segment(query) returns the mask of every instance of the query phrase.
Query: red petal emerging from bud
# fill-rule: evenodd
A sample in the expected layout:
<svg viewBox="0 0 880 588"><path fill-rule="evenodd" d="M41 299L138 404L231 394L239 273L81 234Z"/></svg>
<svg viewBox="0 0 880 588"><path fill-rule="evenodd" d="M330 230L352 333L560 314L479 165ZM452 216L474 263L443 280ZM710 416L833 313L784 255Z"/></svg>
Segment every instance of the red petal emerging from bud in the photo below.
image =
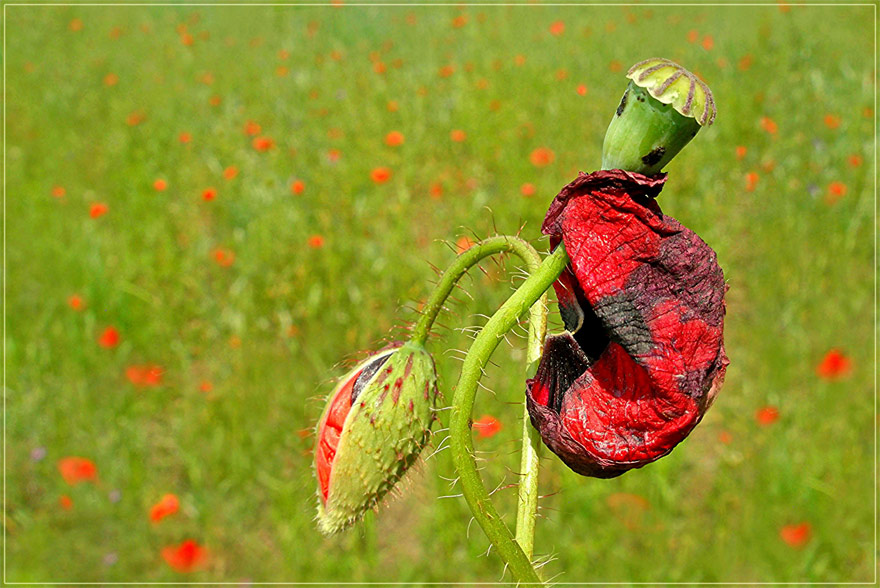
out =
<svg viewBox="0 0 880 588"><path fill-rule="evenodd" d="M653 461L669 453L691 431L714 400L728 362L723 350L724 280L714 252L697 235L662 213L654 200L665 182L665 175L650 177L619 170L583 174L561 191L550 207L543 228L553 244L563 241L572 263L555 285L565 323L572 332L549 338L536 377L529 381L527 400L531 418L546 444L574 470L585 475L611 477Z"/></svg>

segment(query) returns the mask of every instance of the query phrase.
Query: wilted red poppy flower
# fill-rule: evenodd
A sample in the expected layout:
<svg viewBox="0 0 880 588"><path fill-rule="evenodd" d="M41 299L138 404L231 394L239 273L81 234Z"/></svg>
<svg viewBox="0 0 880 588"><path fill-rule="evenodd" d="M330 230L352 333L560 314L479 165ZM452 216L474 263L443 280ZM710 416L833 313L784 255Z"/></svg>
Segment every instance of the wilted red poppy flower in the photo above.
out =
<svg viewBox="0 0 880 588"><path fill-rule="evenodd" d="M57 465L60 472L65 482L70 485L75 485L81 482L90 481L94 482L97 478L97 469L94 463L87 458L72 456L62 458Z"/></svg>
<svg viewBox="0 0 880 588"><path fill-rule="evenodd" d="M783 526L780 530L780 537L785 543L794 548L799 549L805 546L810 540L812 536L812 526L807 522L803 522L798 524L788 525Z"/></svg>
<svg viewBox="0 0 880 588"><path fill-rule="evenodd" d="M817 374L822 378L831 380L838 379L847 376L851 372L852 366L851 360L838 349L831 349L824 357L822 361L817 367Z"/></svg>
<svg viewBox="0 0 880 588"><path fill-rule="evenodd" d="M473 428L477 433L478 436L482 438L487 438L492 437L498 433L502 429L502 425L494 416L488 415L484 415L473 422Z"/></svg>
<svg viewBox="0 0 880 588"><path fill-rule="evenodd" d="M109 208L105 203L95 203L91 205L89 214L92 219L96 219L102 216L108 212Z"/></svg>
<svg viewBox="0 0 880 588"><path fill-rule="evenodd" d="M104 329L98 339L99 345L106 348L112 348L119 344L120 340L120 336L118 330L114 327L111 326Z"/></svg>
<svg viewBox="0 0 880 588"><path fill-rule="evenodd" d="M550 236L551 248L563 241L572 261L554 285L567 332L548 338L537 374L527 385L527 403L531 419L549 448L577 473L599 477L612 477L647 464L669 453L696 426L717 395L728 361L723 350L724 279L713 250L694 233L661 211L655 200L667 178L664 173L651 177L618 169L583 174L561 190L548 211L541 231Z"/></svg>
<svg viewBox="0 0 880 588"><path fill-rule="evenodd" d="M161 554L166 563L177 572L186 573L193 572L200 568L207 562L208 550L192 539L188 539L178 545L173 545L162 548Z"/></svg>
<svg viewBox="0 0 880 588"><path fill-rule="evenodd" d="M152 522L157 523L166 517L175 514L179 509L179 500L177 496L171 493L167 493L157 503L152 506L149 512L149 517Z"/></svg>

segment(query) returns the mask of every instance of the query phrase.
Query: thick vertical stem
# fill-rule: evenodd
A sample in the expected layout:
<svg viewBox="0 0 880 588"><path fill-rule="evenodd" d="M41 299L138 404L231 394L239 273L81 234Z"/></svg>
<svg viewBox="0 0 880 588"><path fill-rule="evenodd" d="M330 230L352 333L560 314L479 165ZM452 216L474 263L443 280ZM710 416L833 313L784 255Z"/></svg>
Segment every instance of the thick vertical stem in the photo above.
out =
<svg viewBox="0 0 880 588"><path fill-rule="evenodd" d="M563 247L558 247L500 308L488 321L474 341L465 359L453 400L450 424L450 446L464 496L470 507L475 519L481 527L518 582L536 584L541 582L529 558L514 538L494 507L478 474L473 454L473 445L471 433L471 416L478 382L491 355L505 335L525 312L540 299L561 273L569 261L568 255Z"/></svg>

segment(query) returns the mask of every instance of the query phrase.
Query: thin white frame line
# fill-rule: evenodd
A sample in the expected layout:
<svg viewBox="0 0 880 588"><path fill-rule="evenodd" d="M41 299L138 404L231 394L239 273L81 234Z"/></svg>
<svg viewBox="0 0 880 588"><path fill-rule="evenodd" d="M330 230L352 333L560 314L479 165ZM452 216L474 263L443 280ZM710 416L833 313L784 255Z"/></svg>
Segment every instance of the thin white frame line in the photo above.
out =
<svg viewBox="0 0 880 588"><path fill-rule="evenodd" d="M878 86L877 3L814 3L808 2L716 3L557 3L529 3L528 2L468 3L467 6L525 6L548 7L583 6L630 6L642 8L658 6L701 7L777 7L781 5L831 7L847 7L872 6L874 26L874 111L874 334L874 414L876 418L878 403L878 343L880 339L880 324L878 320L878 243L880 239L878 220L878 144ZM157 6L209 6L254 7L280 6L311 7L378 6L383 7L460 7L463 3L387 3L349 2L336 6L331 3L308 3L172 2L61 3L36 1L31 3L3 3L3 96L6 97L6 73L7 69L6 28L7 6L50 7ZM874 426L874 578L872 582L658 582L611 582L561 583L571 585L738 585L747 586L770 585L876 585L878 577L878 516L878 429ZM2 318L3 448L2 464L3 470L3 511L5 515L7 502L6 469L6 401L7 397L6 376L6 299L7 273L6 250L6 176L7 168L6 145L6 99L3 103L3 224ZM242 585L240 582L53 582L74 585ZM252 582L251 585L405 585L412 583L379 582L336 583L318 582ZM11 585L43 585L45 582L8 582L6 576L6 533L3 537L3 583ZM442 583L424 582L425 585L471 585L472 583ZM508 585L503 582L479 582L488 585Z"/></svg>

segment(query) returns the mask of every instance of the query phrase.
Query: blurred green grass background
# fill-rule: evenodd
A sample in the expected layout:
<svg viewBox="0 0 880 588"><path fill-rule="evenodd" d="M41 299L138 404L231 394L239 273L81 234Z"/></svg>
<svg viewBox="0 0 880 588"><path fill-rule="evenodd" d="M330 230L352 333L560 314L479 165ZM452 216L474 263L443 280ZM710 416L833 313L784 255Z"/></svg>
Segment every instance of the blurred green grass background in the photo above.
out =
<svg viewBox="0 0 880 588"><path fill-rule="evenodd" d="M335 538L323 539L313 525L315 493L309 433L344 359L378 347L413 319L435 273L452 259L458 238L517 232L546 249L538 231L546 206L562 185L599 165L602 136L625 86L622 69L648 56L666 56L697 72L712 86L719 109L718 120L673 162L661 205L715 248L729 284L726 344L731 363L724 389L697 431L667 458L614 480L580 478L545 451L536 553L553 556L542 572L562 582L865 582L874 579L875 436L873 315L875 6L489 6L313 7L5 6L6 214L6 579L10 581L296 581L497 582L503 570L466 510L445 478L455 477L448 452L439 452L408 475L403 491L363 525ZM496 353L474 416L493 414L504 426L497 436L478 440L488 487L516 483L524 342L514 337ZM517 267L511 262L474 273L432 343L447 400L469 336L456 329L480 324L510 293ZM203 569L183 576L164 563L160 549L190 537L211 554ZM68 487L56 466L64 456L84 456L97 464L98 481ZM180 496L180 512L154 525L147 512L166 492ZM832 348L851 363L837 378L820 377L817 368ZM136 386L128 379L132 366L161 366L159 386ZM515 488L494 494L512 526ZM119 331L120 344L104 349L97 341L109 325ZM535 167L529 156L538 147L553 150L553 162ZM783 529L806 523L802 544L791 545ZM770 406L779 418L763 426L755 414ZM388 167L391 179L377 185L370 171ZM247 121L271 148L256 150ZM404 134L402 146L384 143L391 130ZM90 218L95 203L106 204L106 214Z"/></svg>

